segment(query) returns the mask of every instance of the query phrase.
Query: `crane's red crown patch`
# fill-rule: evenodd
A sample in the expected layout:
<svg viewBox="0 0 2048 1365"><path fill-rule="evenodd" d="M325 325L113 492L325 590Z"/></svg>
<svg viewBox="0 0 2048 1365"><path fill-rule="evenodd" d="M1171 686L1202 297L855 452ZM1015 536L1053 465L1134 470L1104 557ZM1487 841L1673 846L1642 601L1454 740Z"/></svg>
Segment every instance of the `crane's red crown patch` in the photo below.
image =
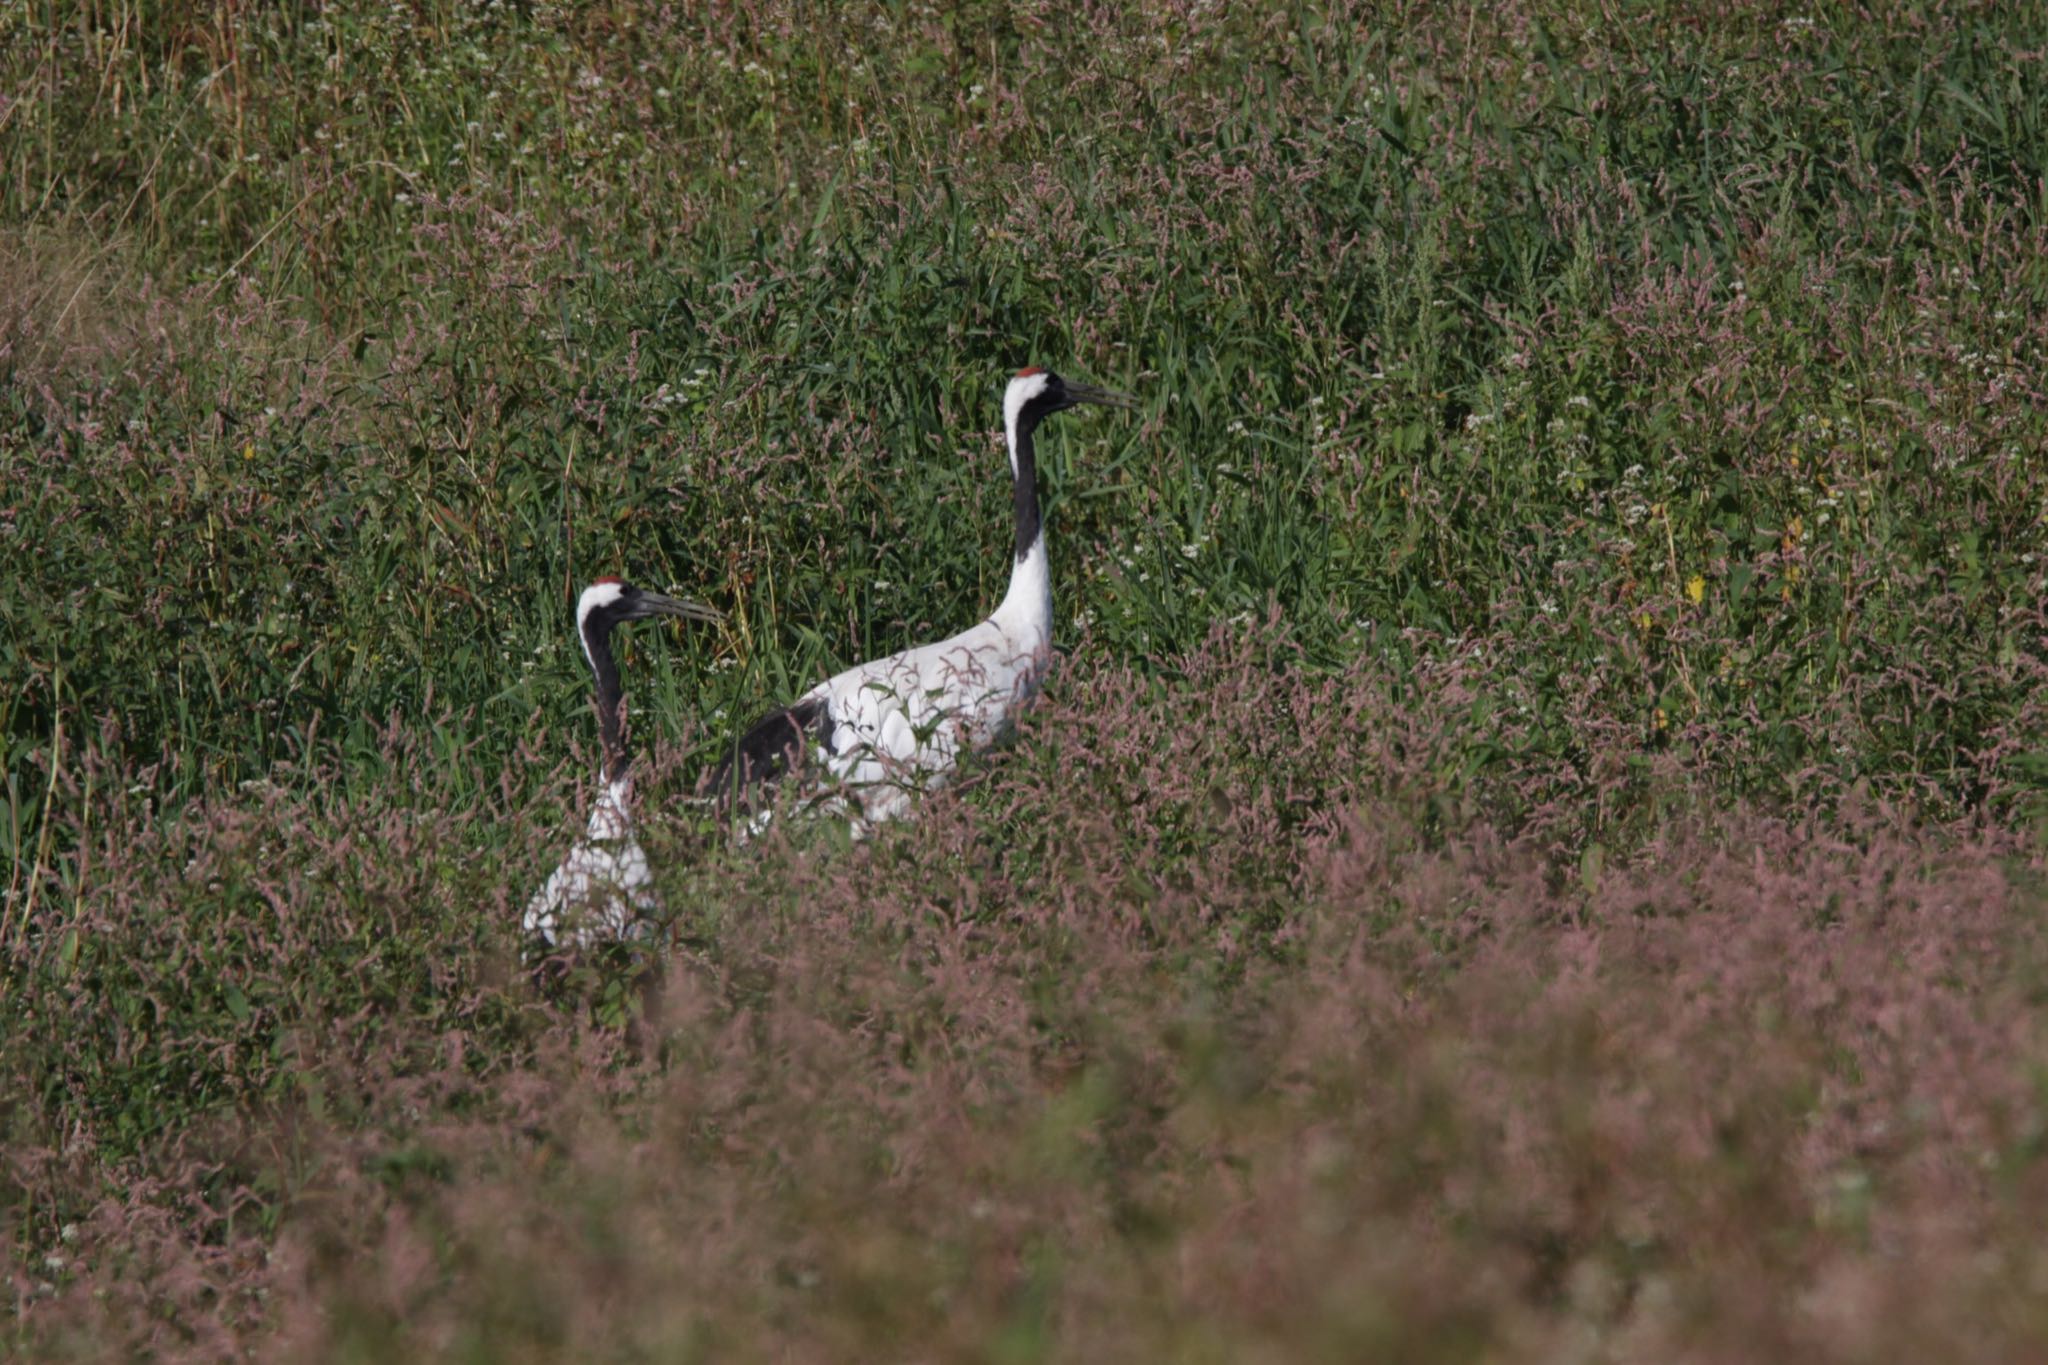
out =
<svg viewBox="0 0 2048 1365"><path fill-rule="evenodd" d="M1044 367L1034 366L1030 366L1020 369L1016 374L1015 378L1026 378L1041 374L1045 372Z"/></svg>
<svg viewBox="0 0 2048 1365"><path fill-rule="evenodd" d="M624 580L615 576L606 576L597 578L592 581L592 586L596 586L610 584L624 586Z"/></svg>

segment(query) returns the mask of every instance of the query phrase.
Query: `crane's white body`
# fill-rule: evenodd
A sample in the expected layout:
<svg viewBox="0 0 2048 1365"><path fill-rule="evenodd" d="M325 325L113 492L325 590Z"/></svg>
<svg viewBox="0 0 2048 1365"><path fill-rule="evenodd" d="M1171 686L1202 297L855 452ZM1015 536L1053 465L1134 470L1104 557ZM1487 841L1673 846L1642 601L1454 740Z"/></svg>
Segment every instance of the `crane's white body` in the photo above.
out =
<svg viewBox="0 0 2048 1365"><path fill-rule="evenodd" d="M624 936L636 925L659 913L662 904L653 887L650 865L635 836L630 813L631 779L602 782L601 788L585 834L530 901L522 917L522 932L540 937L550 948L562 945L586 946L593 941Z"/></svg>
<svg viewBox="0 0 2048 1365"><path fill-rule="evenodd" d="M1052 660L1052 604L1046 548L1042 537L1015 566L1008 593L991 616L953 637L849 668L812 688L803 698L823 700L831 723L826 740L812 745L812 757L849 813L869 823L902 815L916 792L938 789L951 777L961 756L1000 741L1039 691Z"/></svg>

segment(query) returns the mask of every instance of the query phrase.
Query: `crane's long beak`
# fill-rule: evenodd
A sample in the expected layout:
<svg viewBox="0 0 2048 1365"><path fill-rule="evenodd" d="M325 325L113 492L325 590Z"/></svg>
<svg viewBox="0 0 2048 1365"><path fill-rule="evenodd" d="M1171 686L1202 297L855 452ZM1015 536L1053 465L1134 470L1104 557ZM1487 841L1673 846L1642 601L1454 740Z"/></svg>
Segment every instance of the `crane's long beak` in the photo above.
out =
<svg viewBox="0 0 2048 1365"><path fill-rule="evenodd" d="M1066 395L1077 403L1086 403L1125 409L1135 409L1139 402L1130 395L1085 384L1069 382L1065 386Z"/></svg>
<svg viewBox="0 0 2048 1365"><path fill-rule="evenodd" d="M647 616L662 615L713 623L723 620L723 614L713 608L690 600L674 598L658 593L642 590L635 601L640 613Z"/></svg>

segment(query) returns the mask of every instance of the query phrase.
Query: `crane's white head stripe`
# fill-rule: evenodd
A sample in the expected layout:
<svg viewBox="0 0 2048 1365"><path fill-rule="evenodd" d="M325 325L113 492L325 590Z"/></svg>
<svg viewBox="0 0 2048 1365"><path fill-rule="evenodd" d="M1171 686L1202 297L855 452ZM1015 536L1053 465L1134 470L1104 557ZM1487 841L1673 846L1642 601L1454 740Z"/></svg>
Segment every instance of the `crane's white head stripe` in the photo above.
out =
<svg viewBox="0 0 2048 1365"><path fill-rule="evenodd" d="M1016 442L1018 418L1024 406L1044 393L1052 378L1048 371L1038 367L1030 367L1018 372L1008 384L1004 401L1004 416L1006 432L1013 450Z"/></svg>
<svg viewBox="0 0 2048 1365"><path fill-rule="evenodd" d="M626 585L618 578L602 578L595 581L581 593L577 613L579 631L591 612L616 603L625 593Z"/></svg>

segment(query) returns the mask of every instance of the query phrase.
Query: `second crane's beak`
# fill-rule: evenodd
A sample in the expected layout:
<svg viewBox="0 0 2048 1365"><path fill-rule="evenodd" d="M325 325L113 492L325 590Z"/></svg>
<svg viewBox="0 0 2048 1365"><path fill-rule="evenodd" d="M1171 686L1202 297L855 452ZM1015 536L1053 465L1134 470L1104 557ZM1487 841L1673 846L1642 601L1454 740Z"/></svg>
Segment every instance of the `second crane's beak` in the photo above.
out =
<svg viewBox="0 0 2048 1365"><path fill-rule="evenodd" d="M712 623L723 620L722 613L713 608L693 601L669 597L658 593L642 590L635 599L636 617L667 616Z"/></svg>
<svg viewBox="0 0 2048 1365"><path fill-rule="evenodd" d="M1089 385L1069 382L1065 386L1065 394L1076 404L1091 404L1126 409L1136 409L1138 401L1130 395Z"/></svg>

